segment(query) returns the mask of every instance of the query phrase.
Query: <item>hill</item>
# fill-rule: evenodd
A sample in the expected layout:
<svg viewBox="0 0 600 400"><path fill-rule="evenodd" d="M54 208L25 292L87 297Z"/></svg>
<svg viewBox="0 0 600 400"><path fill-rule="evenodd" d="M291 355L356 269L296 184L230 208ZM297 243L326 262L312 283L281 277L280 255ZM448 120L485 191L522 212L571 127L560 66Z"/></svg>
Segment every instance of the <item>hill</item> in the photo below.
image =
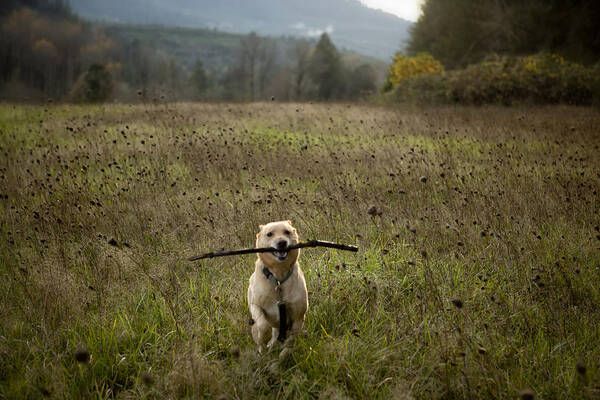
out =
<svg viewBox="0 0 600 400"><path fill-rule="evenodd" d="M130 43L137 42L150 46L155 50L161 51L169 56L174 57L187 67L191 68L196 60L200 59L209 67L215 70L222 70L234 63L238 54L240 42L242 35L214 30L161 26L163 25L139 25L110 23L101 25L107 34L122 43Z"/></svg>
<svg viewBox="0 0 600 400"><path fill-rule="evenodd" d="M216 71L223 71L228 67L234 64L239 56L240 42L243 38L243 34L225 32L214 29L191 28L156 25L143 25L112 23L102 25L104 31L110 36L123 43L140 42L179 60L184 65L190 70L198 59L202 60L208 67ZM387 69L387 64L377 58L366 56L357 52L346 49L339 49L344 59L351 67L366 63L371 65L376 70L378 77L378 85L383 80ZM293 49L298 39L288 36L280 36L274 39L277 44L277 62L284 63L293 61ZM311 41L312 46L316 43L316 39Z"/></svg>
<svg viewBox="0 0 600 400"><path fill-rule="evenodd" d="M388 13L366 7L359 0L331 0L326 2L315 0L307 0L300 3L292 0L258 0L250 3L244 0L224 0L217 2L209 0L130 0L126 2L115 0L108 0L101 2L94 0L72 0L71 5L74 11L86 18L108 22L143 24L156 24L173 26L216 29L236 33L246 33L254 31L262 35L288 35L310 37L316 37L324 32L328 32L338 47L346 48L363 54L387 60L399 49L408 38L408 29L411 23Z"/></svg>

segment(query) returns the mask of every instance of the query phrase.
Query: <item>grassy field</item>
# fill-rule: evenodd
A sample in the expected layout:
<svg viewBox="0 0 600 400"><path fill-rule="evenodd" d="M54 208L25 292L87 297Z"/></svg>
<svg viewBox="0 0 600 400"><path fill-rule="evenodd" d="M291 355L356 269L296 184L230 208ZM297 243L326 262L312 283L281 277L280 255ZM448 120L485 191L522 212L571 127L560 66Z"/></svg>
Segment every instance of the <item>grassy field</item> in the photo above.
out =
<svg viewBox="0 0 600 400"><path fill-rule="evenodd" d="M368 398L600 398L600 130L600 110L587 108L392 108L352 105L269 104L241 105L186 104L81 106L0 106L0 398ZM277 351L259 357L250 337L245 295L255 256L238 256L191 263L184 259L207 251L250 247L260 223L291 218L302 237L360 245L359 254L320 249L305 249L300 260L307 279L310 304L304 330L291 357L278 361Z"/></svg>

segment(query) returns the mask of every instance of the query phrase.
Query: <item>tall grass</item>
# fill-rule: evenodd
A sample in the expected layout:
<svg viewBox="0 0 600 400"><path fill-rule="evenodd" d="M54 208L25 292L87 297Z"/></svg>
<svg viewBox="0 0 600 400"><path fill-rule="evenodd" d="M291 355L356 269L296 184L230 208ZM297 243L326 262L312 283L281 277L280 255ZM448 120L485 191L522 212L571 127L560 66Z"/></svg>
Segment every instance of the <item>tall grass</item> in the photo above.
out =
<svg viewBox="0 0 600 400"><path fill-rule="evenodd" d="M237 105L186 104L28 107L0 105L0 379L0 398L274 398L500 398L535 395L541 398L597 398L600 394L600 309L599 159L600 115L595 109L564 107L512 109L498 108L461 108L397 109L347 105L269 104ZM304 331L291 358L279 362L276 352L259 357L250 338L245 293L253 265L252 255L188 263L184 258L206 251L250 246L260 223L291 218L302 237L356 243L361 249L358 255L321 249L304 251L300 260L307 278L310 304ZM381 213L368 213L372 205Z"/></svg>

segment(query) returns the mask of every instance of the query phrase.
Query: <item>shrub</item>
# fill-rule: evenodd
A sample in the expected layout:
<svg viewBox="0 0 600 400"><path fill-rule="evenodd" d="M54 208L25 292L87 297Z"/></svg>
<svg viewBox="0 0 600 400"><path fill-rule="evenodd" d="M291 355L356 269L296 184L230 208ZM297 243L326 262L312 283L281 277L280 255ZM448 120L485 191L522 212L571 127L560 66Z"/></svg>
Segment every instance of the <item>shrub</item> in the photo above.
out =
<svg viewBox="0 0 600 400"><path fill-rule="evenodd" d="M397 53L388 75L387 81L382 91L387 91L398 86L402 82L424 75L431 75L443 73L444 69L443 65L437 60L427 53L422 53L414 57L406 57L401 53Z"/></svg>
<svg viewBox="0 0 600 400"><path fill-rule="evenodd" d="M113 63L106 66L99 64L94 64L89 67L87 71L81 75L71 89L68 99L75 102L103 102L109 100L113 94L113 90L115 86L113 77L111 73L117 73L118 65L116 68Z"/></svg>
<svg viewBox="0 0 600 400"><path fill-rule="evenodd" d="M98 64L94 64L89 67L84 79L86 87L86 97L89 102L100 102L108 100L113 90L113 83L111 73L102 65Z"/></svg>
<svg viewBox="0 0 600 400"><path fill-rule="evenodd" d="M421 75L404 80L401 84L395 86L396 99L405 100L429 98L444 101L466 104L485 104L492 103L509 105L515 102L529 102L541 104L552 104L561 103L581 105L596 103L600 100L600 77L597 67L591 68L567 61L557 55L544 53L523 57L500 57L495 55L482 62L470 65L463 69L444 73ZM429 93L410 93L416 90L431 92Z"/></svg>
<svg viewBox="0 0 600 400"><path fill-rule="evenodd" d="M395 101L421 104L439 104L447 102L447 76L443 73L435 74L423 74L403 81L397 85L393 93L393 97Z"/></svg>

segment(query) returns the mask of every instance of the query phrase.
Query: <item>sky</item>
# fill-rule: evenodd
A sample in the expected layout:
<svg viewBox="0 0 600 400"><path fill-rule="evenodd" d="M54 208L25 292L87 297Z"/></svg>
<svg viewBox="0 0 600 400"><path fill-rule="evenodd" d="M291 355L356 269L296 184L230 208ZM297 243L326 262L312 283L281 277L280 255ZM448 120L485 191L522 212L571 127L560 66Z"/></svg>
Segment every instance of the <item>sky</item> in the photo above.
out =
<svg viewBox="0 0 600 400"><path fill-rule="evenodd" d="M366 5L371 8L381 9L382 10L396 15L402 18L413 22L418 19L420 12L420 6L423 2L423 0L360 0Z"/></svg>

